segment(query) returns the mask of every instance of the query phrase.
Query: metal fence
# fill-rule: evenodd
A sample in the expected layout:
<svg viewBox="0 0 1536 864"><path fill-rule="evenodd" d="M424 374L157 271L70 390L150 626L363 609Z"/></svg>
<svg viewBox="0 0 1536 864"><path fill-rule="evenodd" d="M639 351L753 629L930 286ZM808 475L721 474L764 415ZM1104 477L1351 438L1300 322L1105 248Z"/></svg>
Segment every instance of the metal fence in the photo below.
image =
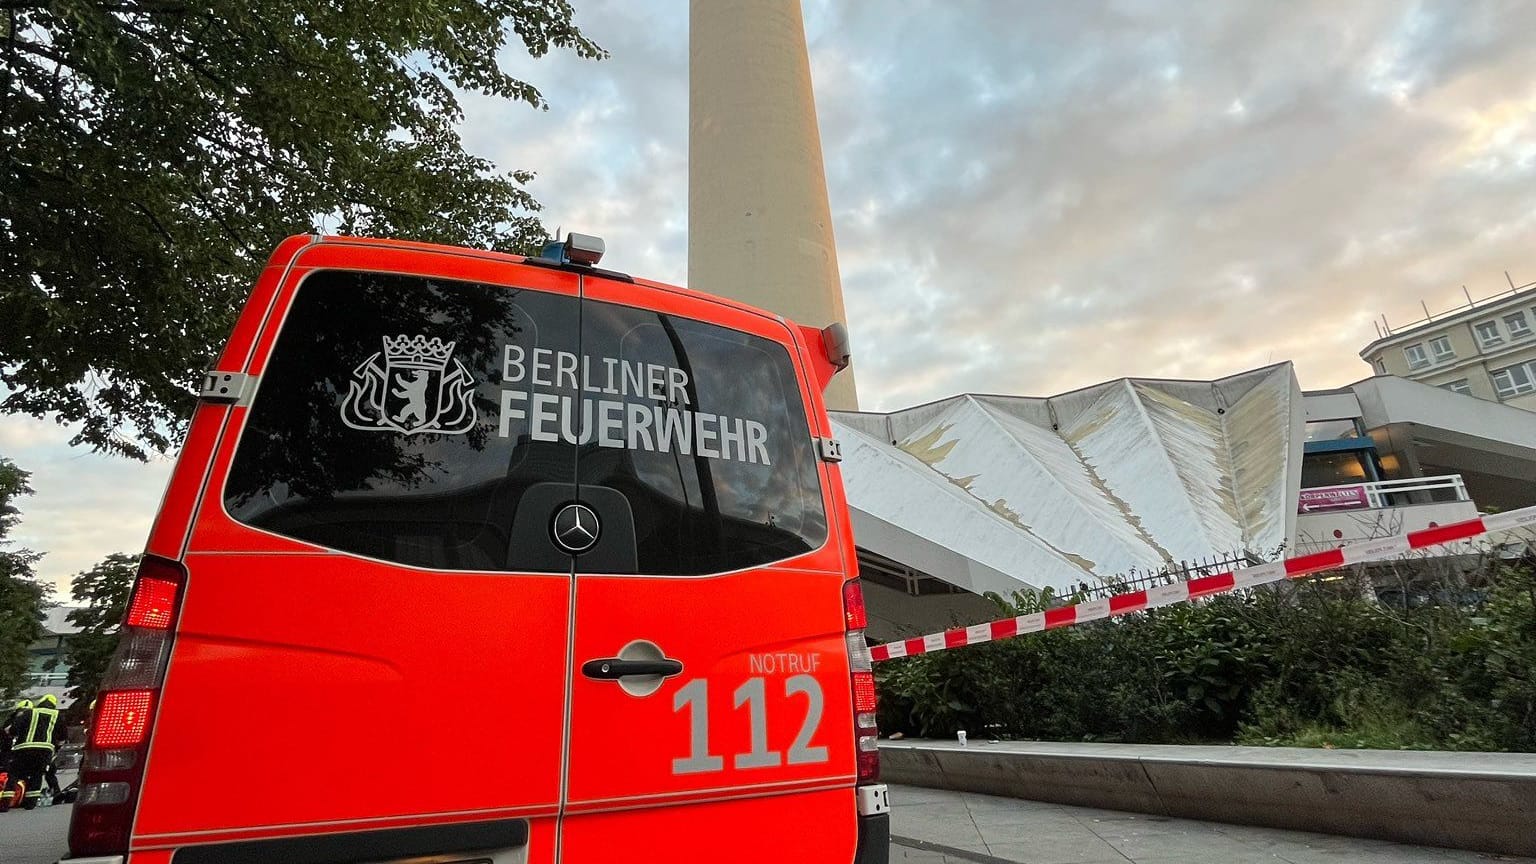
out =
<svg viewBox="0 0 1536 864"><path fill-rule="evenodd" d="M1180 562L1154 571L1143 572L1132 570L1125 574L1103 578L1096 584L1079 583L1074 590L1066 592L1090 601L1104 599L1112 595L1132 591L1137 591L1160 585L1166 585L1264 563L1265 559L1251 552L1244 552Z"/></svg>

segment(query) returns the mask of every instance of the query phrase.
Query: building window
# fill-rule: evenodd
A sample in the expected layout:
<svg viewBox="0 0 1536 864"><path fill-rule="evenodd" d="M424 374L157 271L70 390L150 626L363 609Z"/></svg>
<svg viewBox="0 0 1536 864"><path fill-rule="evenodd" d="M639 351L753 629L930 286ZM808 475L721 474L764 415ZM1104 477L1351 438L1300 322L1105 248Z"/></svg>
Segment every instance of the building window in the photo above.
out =
<svg viewBox="0 0 1536 864"><path fill-rule="evenodd" d="M1527 393L1536 392L1536 374L1533 374L1533 366L1536 366L1536 360L1531 363L1522 364L1492 371L1491 375L1496 391L1500 397L1507 398Z"/></svg>
<svg viewBox="0 0 1536 864"><path fill-rule="evenodd" d="M1522 310L1503 317L1512 339L1520 339L1530 336L1532 332L1527 320L1526 315Z"/></svg>
<svg viewBox="0 0 1536 864"><path fill-rule="evenodd" d="M1358 450L1354 451L1311 453L1303 455L1301 488L1313 488L1365 482L1371 479L1371 469L1367 462L1372 458L1369 451Z"/></svg>
<svg viewBox="0 0 1536 864"><path fill-rule="evenodd" d="M1374 368L1377 374L1383 375L1387 374L1385 363L1382 359L1378 358L1373 361Z"/></svg>
<svg viewBox="0 0 1536 864"><path fill-rule="evenodd" d="M1472 395L1468 379L1465 378L1439 385L1442 389L1446 389L1453 392L1465 395Z"/></svg>
<svg viewBox="0 0 1536 864"><path fill-rule="evenodd" d="M809 553L825 544L828 530L818 463L791 355L779 341L678 316L538 290L416 276L320 269L301 282L248 416L223 491L229 515L252 527L333 550L428 570L571 574L573 559L544 540L555 506L577 487L608 530L619 524L618 556L584 560L584 572L693 576L742 570ZM567 348L614 360L611 385L627 370L684 370L683 392L662 393L687 409L654 398L634 377L634 393L609 386L605 402L536 391L538 370L535 352ZM406 349L438 364L425 386L438 388L435 414L402 433L403 418L419 416L386 401L411 389L393 364L368 381L386 396L350 387L356 360L395 342L387 333L420 333ZM494 406L521 356L530 406L526 420L497 436ZM651 411L656 447L626 448L626 420ZM691 458L681 458L681 435L695 429ZM583 435L559 434L580 422ZM680 428L675 447L662 435ZM553 409L540 417L541 399Z"/></svg>
<svg viewBox="0 0 1536 864"><path fill-rule="evenodd" d="M1436 363L1440 363L1447 362L1455 358L1455 352L1448 337L1444 336L1433 338L1429 343L1431 352Z"/></svg>
<svg viewBox="0 0 1536 864"><path fill-rule="evenodd" d="M1500 332L1496 321L1486 321L1475 324L1475 328L1479 341L1484 348L1491 347L1503 344L1504 340Z"/></svg>
<svg viewBox="0 0 1536 864"><path fill-rule="evenodd" d="M1360 438L1362 434L1361 427L1354 418L1309 421L1305 423L1304 432L1304 441L1310 442L1317 441L1325 441Z"/></svg>
<svg viewBox="0 0 1536 864"><path fill-rule="evenodd" d="M1431 365L1422 343L1407 346L1403 349L1410 370L1422 369Z"/></svg>

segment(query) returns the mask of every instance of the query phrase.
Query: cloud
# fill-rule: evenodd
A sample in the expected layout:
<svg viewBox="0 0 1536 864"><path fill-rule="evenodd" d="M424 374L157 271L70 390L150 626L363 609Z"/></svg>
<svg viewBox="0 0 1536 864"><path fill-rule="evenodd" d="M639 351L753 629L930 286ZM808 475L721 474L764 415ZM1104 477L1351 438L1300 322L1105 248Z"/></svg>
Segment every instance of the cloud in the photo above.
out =
<svg viewBox="0 0 1536 864"><path fill-rule="evenodd" d="M638 4L608 0L578 4L577 21L588 34L612 53L611 59L593 63L559 51L535 60L516 47L501 57L503 68L535 84L551 104L547 113L480 97L467 97L464 131L465 145L506 169L527 168L538 173L529 190L544 204L543 220L553 231L556 227L604 236L608 250L602 266L678 284L686 281L687 183L687 3Z"/></svg>
<svg viewBox="0 0 1536 864"><path fill-rule="evenodd" d="M114 552L138 553L144 549L150 526L173 463L163 458L145 464L91 453L65 446L71 431L53 424L24 417L0 416L0 453L31 473L32 494L16 502L23 517L10 538L17 546L45 553L35 570L42 580L56 587L55 600L68 600L70 578Z"/></svg>
<svg viewBox="0 0 1536 864"><path fill-rule="evenodd" d="M1421 296L1445 306L1464 280L1487 293L1504 287L1503 269L1536 280L1528 245L1536 200L1528 136L1536 78L1520 34L1536 22L1536 10L1520 5L1302 4L1191 9L1176 5L1131 15L1118 4L1080 4L1000 17L1000 5L946 4L907 16L921 27L881 26L881 11L850 4L813 54L815 72L848 84L820 104L837 226L865 405L885 408L961 390L1047 393L1120 375L1214 376L1279 359L1296 359L1304 387L1331 387L1369 374L1354 353L1375 335L1369 320L1380 311L1402 319ZM863 77L873 55L910 58L895 71ZM956 59L938 73L920 57Z"/></svg>

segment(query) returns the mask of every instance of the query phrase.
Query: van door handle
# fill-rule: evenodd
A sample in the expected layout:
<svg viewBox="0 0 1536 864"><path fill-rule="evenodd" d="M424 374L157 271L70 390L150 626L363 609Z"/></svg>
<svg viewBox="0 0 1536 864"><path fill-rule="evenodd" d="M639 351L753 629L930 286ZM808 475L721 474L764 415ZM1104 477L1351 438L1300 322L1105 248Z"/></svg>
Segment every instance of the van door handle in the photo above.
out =
<svg viewBox="0 0 1536 864"><path fill-rule="evenodd" d="M589 660L582 665L582 673L587 677L600 680L616 680L631 676L659 676L664 678L674 676L681 673L683 669L682 663L671 659L649 660L630 660L614 657Z"/></svg>

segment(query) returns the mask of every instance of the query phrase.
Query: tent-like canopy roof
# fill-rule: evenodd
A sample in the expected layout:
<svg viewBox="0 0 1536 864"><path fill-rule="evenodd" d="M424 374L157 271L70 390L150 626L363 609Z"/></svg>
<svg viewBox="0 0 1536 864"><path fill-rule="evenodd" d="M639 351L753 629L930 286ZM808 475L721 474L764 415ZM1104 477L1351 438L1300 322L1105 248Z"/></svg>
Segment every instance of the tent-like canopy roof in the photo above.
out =
<svg viewBox="0 0 1536 864"><path fill-rule="evenodd" d="M1024 586L1064 588L1137 569L1144 572L1210 555L1275 552L1294 533L1294 504L1299 486L1304 416L1301 393L1289 362L1212 381L1122 379L1047 398L967 394L887 414L836 412L833 416L844 455L843 474L860 546L969 590L1007 592Z"/></svg>

